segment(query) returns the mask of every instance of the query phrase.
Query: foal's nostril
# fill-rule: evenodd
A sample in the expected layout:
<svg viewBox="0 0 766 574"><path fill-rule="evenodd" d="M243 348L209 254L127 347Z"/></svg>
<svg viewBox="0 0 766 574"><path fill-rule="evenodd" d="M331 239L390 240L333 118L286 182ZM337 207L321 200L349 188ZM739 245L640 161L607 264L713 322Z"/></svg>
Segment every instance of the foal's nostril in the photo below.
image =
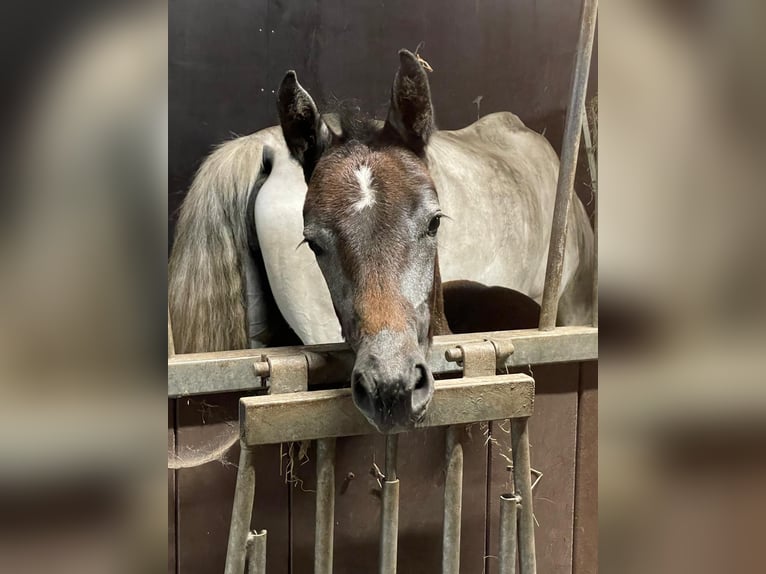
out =
<svg viewBox="0 0 766 574"><path fill-rule="evenodd" d="M429 380L425 367L421 365L417 365L415 368L417 378L414 387L415 392L428 388Z"/></svg>
<svg viewBox="0 0 766 574"><path fill-rule="evenodd" d="M433 392L433 378L430 372L425 365L420 364L415 366L416 379L410 399L411 403L411 412L414 418L419 419L424 415L427 407L430 402Z"/></svg>
<svg viewBox="0 0 766 574"><path fill-rule="evenodd" d="M360 372L354 372L352 379L352 383L351 387L352 391L352 398L359 409L368 414L373 413L373 403L372 390L365 376Z"/></svg>

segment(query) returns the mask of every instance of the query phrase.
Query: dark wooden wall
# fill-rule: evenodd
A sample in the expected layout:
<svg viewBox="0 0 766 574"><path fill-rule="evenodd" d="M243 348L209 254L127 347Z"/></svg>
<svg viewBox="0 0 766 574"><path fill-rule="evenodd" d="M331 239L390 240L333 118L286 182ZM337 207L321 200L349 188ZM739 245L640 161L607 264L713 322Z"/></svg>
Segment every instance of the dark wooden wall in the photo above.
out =
<svg viewBox="0 0 766 574"><path fill-rule="evenodd" d="M535 416L530 420L532 466L544 473L535 491L536 536L539 571L548 574L594 574L597 570L597 532L596 509L597 490L596 411L597 372L595 362L541 366L531 369L537 385ZM170 473L169 493L171 525L169 544L169 574L206 574L223 570L238 456L236 447L221 461ZM313 567L315 454L309 449L309 461L296 469L304 484L294 487L284 483L284 460L277 445L259 449L256 462L257 481L253 529L268 529L268 574L310 573ZM399 472L401 485L399 572L439 573L440 565L442 517L444 429L433 429L401 436ZM335 573L376 572L380 512L379 487L370 472L373 462L382 463L385 451L383 436L340 438L337 446ZM466 429L461 560L461 574L483 574L484 556L489 556L487 574L497 573L499 496L510 489L506 458L511 447L506 423L494 423L493 442L488 442L479 424ZM238 394L172 400L171 434L181 452L188 448L202 448L236 422Z"/></svg>
<svg viewBox="0 0 766 574"><path fill-rule="evenodd" d="M482 95L480 114L506 110L516 113L532 128L543 133L559 151L579 23L581 0L389 0L374 2L354 2L346 0L228 0L224 3L207 0L169 0L169 188L170 238L176 213L194 173L213 146L236 135L244 135L277 123L275 92L286 69L295 69L301 81L321 106L337 99L354 99L369 113L385 111L400 48L414 49L423 41L421 53L435 69L430 76L437 123L443 129L463 128L477 118L478 109L473 100ZM595 48L589 91L595 93L597 77ZM590 193L580 184L577 192L589 203ZM581 168L579 180L584 182L588 173Z"/></svg>

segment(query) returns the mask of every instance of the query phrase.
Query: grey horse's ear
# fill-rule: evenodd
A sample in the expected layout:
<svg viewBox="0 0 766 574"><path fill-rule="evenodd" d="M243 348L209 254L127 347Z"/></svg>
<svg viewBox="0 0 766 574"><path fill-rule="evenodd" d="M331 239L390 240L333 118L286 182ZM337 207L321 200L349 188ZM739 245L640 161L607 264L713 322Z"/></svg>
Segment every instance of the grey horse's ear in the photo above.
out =
<svg viewBox="0 0 766 574"><path fill-rule="evenodd" d="M428 80L425 70L416 56L407 50L399 50L400 65L393 82L390 107L384 130L392 130L403 140L404 144L420 156L424 155L424 150L430 136L434 129L433 108Z"/></svg>
<svg viewBox="0 0 766 574"><path fill-rule="evenodd" d="M278 93L278 111L283 135L291 155L302 165L306 182L308 182L320 157L332 144L334 135L322 119L315 103L311 96L299 83L295 72L291 70L286 73L281 83Z"/></svg>

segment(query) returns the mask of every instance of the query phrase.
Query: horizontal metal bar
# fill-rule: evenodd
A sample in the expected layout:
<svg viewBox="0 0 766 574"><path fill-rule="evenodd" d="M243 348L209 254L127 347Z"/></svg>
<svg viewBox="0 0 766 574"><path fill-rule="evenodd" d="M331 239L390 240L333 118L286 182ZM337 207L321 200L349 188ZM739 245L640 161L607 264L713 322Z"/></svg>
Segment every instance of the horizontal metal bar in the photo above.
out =
<svg viewBox="0 0 766 574"><path fill-rule="evenodd" d="M345 343L298 347L285 347L178 355L168 360L168 397L174 397L224 392L251 391L262 388L262 379L256 373L255 365L265 355L305 353L308 361L309 387L349 381L354 359L353 353ZM593 360L598 358L598 328L589 327L559 327L554 330L542 332L536 329L439 336L434 338L428 364L436 376L459 374L462 370L458 365L445 359L445 352L460 345L484 341L488 339L512 343L514 351L507 359L504 366L510 368L521 366Z"/></svg>
<svg viewBox="0 0 766 574"><path fill-rule="evenodd" d="M354 405L350 389L329 390L240 398L240 414L241 438L246 445L270 444L293 441L311 440L326 437L353 436L377 432ZM416 428L472 423L481 421L530 416L533 412L534 394L534 380L525 374L515 374L436 382L434 396L423 421L416 424Z"/></svg>

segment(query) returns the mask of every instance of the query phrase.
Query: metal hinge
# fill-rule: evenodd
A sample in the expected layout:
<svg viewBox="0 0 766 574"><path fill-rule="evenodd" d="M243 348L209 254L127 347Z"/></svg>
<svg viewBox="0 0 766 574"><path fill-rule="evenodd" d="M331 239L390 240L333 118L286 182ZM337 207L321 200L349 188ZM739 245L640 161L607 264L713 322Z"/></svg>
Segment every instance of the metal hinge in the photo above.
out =
<svg viewBox="0 0 766 574"><path fill-rule="evenodd" d="M445 350L445 359L463 366L463 378L495 375L497 371L504 371L507 359L515 351L511 339L487 339L483 341L467 343Z"/></svg>
<svg viewBox="0 0 766 574"><path fill-rule="evenodd" d="M256 375L262 378L264 386L268 389L270 394L277 394L299 392L308 390L308 359L304 353L284 355L262 355L260 360L254 364Z"/></svg>

